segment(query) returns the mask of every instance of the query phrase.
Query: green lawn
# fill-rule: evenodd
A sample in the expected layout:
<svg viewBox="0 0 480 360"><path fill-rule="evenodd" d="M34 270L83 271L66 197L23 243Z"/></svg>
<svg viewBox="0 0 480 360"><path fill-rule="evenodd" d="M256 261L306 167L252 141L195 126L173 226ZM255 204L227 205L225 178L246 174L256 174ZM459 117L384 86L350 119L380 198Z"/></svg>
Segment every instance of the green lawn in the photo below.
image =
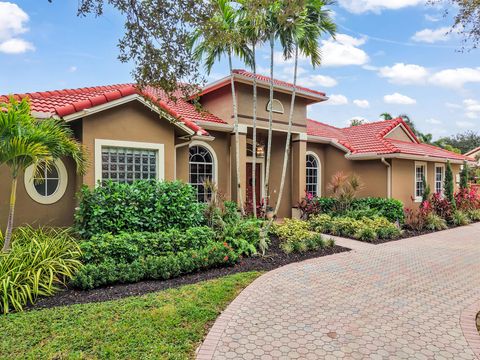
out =
<svg viewBox="0 0 480 360"><path fill-rule="evenodd" d="M34 359L94 359L98 358L123 359L185 359L192 358L195 350L208 331L208 326L239 292L261 274L257 272L237 274L217 279L137 297L100 303L76 305L0 316L0 358L5 359L23 358Z"/></svg>

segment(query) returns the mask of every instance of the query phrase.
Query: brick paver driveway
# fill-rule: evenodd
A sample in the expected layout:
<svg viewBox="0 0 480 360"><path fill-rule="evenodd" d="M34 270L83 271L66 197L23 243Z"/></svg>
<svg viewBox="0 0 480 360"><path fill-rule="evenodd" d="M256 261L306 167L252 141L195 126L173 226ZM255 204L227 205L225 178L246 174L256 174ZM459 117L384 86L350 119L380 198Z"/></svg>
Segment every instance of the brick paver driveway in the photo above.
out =
<svg viewBox="0 0 480 360"><path fill-rule="evenodd" d="M359 246L353 251L288 265L265 274L245 289L217 320L198 353L198 359L337 359L341 358L358 359L366 358L377 359L475 359L475 349L479 344L472 330L473 319L462 330L461 315L468 306L480 299L480 223L434 234L379 245Z"/></svg>

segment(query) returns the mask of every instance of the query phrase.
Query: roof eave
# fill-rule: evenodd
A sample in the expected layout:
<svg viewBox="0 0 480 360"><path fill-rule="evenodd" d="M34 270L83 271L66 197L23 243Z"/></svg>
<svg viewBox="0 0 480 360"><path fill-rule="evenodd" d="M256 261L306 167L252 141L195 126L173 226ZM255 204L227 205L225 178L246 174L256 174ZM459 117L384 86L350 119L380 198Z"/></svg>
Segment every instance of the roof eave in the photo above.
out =
<svg viewBox="0 0 480 360"><path fill-rule="evenodd" d="M341 144L335 139L324 137L312 135L308 135L307 138L307 142L318 143L328 144L333 146L347 153L348 154L351 152L348 148Z"/></svg>
<svg viewBox="0 0 480 360"><path fill-rule="evenodd" d="M417 155L400 153L382 154L374 153L350 154L345 155L346 158L352 160L371 160L384 158L397 159L401 159L421 161L427 161L445 163L449 161L454 164L463 164L464 160L449 158L430 156ZM475 163L468 160L466 162Z"/></svg>

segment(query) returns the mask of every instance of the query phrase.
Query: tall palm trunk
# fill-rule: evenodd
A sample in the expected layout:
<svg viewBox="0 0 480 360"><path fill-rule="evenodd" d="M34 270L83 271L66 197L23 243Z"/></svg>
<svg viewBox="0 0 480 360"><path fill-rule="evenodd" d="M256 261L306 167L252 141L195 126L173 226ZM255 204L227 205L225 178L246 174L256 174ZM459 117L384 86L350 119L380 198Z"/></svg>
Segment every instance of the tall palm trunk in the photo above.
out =
<svg viewBox="0 0 480 360"><path fill-rule="evenodd" d="M277 201L274 212L274 216L276 215L280 207L281 202L285 183L286 173L289 158L290 154L291 144L291 134L295 101L296 93L297 72L298 62L298 43L295 48L294 78L293 83L293 88L290 109L288 121L288 130L287 135L284 152L284 158L281 178L280 187L278 195Z"/></svg>
<svg viewBox="0 0 480 360"><path fill-rule="evenodd" d="M270 37L270 90L269 99L270 103L269 116L268 137L267 144L266 165L266 169L264 189L265 198L264 201L264 211L266 214L267 207L269 203L269 191L270 169L271 152L272 144L272 134L273 112L273 82L274 60L274 46L275 40L273 32Z"/></svg>
<svg viewBox="0 0 480 360"><path fill-rule="evenodd" d="M253 189L252 198L253 214L256 219L257 215L256 201L257 203L256 194L256 149L257 139L256 141L257 135L257 90L256 67L256 57L255 53L256 49L256 42L253 42L252 46L253 54L253 75L254 73L253 80L253 117L252 121L253 125L253 136L252 134L253 142L253 149L252 154L253 152L252 171L252 185Z"/></svg>
<svg viewBox="0 0 480 360"><path fill-rule="evenodd" d="M11 246L11 239L13 227L14 214L16 198L17 181L17 177L15 176L12 178L11 187L10 202L9 207L9 211L6 230L2 251L5 252L9 251Z"/></svg>
<svg viewBox="0 0 480 360"><path fill-rule="evenodd" d="M236 168L237 190L237 196L240 203L240 208L242 216L245 215L243 199L240 177L240 165L239 142L238 114L235 86L232 60L232 55L230 50L228 55L229 63L229 67L231 78L231 86L233 107L234 119L235 143L235 150Z"/></svg>

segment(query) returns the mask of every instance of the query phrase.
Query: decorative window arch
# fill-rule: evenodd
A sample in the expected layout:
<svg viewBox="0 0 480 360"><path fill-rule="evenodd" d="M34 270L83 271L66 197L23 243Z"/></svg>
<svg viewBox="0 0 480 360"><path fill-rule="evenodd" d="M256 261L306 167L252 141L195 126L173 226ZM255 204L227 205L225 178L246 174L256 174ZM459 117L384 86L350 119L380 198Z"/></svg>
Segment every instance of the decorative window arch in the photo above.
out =
<svg viewBox="0 0 480 360"><path fill-rule="evenodd" d="M272 112L277 113L283 114L284 112L284 108L282 103L277 99L273 99L272 104L274 105L272 106L270 101L268 101L266 109L268 112L272 108Z"/></svg>
<svg viewBox="0 0 480 360"><path fill-rule="evenodd" d="M204 182L208 180L215 182L217 178L217 160L216 155L212 147L207 143L199 141L194 141L190 144L189 151L189 182L197 191L197 200L200 202L206 202L211 194L211 192L205 189Z"/></svg>
<svg viewBox="0 0 480 360"><path fill-rule="evenodd" d="M320 161L318 157L314 152L308 151L306 154L306 192L314 196L321 196L321 165Z"/></svg>
<svg viewBox="0 0 480 360"><path fill-rule="evenodd" d="M51 204L55 203L61 199L65 193L68 182L68 174L65 166L60 159L56 159L47 169L43 164L39 164L36 173L34 164L30 166L25 170L24 177L24 183L26 191L33 200L41 204Z"/></svg>

